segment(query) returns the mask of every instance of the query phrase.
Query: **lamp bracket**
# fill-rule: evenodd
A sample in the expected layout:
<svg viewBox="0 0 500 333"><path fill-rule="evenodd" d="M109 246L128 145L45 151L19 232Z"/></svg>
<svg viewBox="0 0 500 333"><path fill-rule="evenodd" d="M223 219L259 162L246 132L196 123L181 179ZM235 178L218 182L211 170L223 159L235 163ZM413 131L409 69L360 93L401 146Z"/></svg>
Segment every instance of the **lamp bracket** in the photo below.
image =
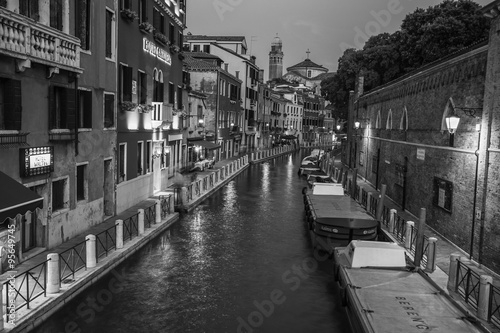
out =
<svg viewBox="0 0 500 333"><path fill-rule="evenodd" d="M476 111L481 110L482 110L482 108L476 107L457 107L456 105L455 109L457 109L463 111L465 115L469 116L470 117L474 117L476 113Z"/></svg>

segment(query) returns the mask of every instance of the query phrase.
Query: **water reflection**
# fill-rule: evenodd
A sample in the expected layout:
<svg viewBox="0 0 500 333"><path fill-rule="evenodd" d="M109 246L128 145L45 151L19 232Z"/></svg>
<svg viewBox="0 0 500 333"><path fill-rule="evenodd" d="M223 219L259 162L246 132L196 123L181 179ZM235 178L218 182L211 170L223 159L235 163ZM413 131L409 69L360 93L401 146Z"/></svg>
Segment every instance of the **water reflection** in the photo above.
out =
<svg viewBox="0 0 500 333"><path fill-rule="evenodd" d="M110 303L96 311L94 317L81 317L77 311L79 304L89 296L96 297L114 276L110 274L49 319L37 332L63 332L67 323L74 320L82 332L329 332L348 332L348 326L341 306L337 303L330 263L327 259L314 256L303 220L304 216L301 192L305 182L296 175L302 155L296 154L291 157L285 156L252 166L175 224L170 231L157 238L116 269L123 275L122 292L114 294Z"/></svg>

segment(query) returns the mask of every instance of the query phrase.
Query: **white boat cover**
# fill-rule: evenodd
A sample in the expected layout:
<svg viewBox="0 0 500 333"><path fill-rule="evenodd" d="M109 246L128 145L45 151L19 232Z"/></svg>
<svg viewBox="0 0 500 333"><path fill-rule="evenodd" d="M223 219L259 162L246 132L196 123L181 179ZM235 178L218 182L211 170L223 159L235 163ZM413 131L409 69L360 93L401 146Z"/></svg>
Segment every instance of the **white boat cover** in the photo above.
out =
<svg viewBox="0 0 500 333"><path fill-rule="evenodd" d="M368 328L367 332L378 332L382 333L391 332L421 332L425 331L458 333L463 332L483 332L465 318L465 314L423 276L418 273L394 270L372 269L344 269L349 279L348 283L354 287L347 287L347 292L355 301L347 306L356 308L356 313L364 323L364 327Z"/></svg>

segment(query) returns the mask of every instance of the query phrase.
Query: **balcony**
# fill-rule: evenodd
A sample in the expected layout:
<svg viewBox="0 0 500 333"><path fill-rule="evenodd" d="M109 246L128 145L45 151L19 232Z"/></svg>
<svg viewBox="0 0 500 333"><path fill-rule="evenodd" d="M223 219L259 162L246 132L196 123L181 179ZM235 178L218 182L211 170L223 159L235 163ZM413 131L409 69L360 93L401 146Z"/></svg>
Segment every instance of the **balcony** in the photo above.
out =
<svg viewBox="0 0 500 333"><path fill-rule="evenodd" d="M28 18L10 11L0 9L0 54L13 57L25 62L21 66L20 70L24 67L30 67L29 61L41 63L51 67L63 69L74 72L82 73L83 72L80 68L80 40L73 36L64 33L58 30L36 22Z"/></svg>

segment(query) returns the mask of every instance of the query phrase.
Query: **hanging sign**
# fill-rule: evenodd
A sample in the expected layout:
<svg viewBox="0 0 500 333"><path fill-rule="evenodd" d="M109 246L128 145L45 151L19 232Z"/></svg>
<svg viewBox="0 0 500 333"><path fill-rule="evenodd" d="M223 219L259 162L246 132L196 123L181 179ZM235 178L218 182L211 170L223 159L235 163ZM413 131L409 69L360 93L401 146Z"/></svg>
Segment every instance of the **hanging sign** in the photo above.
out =
<svg viewBox="0 0 500 333"><path fill-rule="evenodd" d="M20 174L25 177L49 173L54 171L54 149L52 146L40 147L20 148Z"/></svg>

